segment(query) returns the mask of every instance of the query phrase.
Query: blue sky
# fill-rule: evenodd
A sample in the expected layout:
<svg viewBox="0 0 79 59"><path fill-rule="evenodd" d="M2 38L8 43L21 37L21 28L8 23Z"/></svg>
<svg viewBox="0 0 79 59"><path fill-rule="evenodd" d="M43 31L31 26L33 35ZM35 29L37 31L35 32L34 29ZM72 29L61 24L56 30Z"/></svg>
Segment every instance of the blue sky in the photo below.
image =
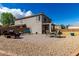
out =
<svg viewBox="0 0 79 59"><path fill-rule="evenodd" d="M79 4L75 3L70 3L72 4L68 3L70 4L66 3L33 3L35 4L31 3L30 4L28 3L2 3L1 5L8 8L19 8L19 9L27 11L30 10L35 14L37 14L41 12L43 12L53 20L51 21L57 24L79 24Z"/></svg>

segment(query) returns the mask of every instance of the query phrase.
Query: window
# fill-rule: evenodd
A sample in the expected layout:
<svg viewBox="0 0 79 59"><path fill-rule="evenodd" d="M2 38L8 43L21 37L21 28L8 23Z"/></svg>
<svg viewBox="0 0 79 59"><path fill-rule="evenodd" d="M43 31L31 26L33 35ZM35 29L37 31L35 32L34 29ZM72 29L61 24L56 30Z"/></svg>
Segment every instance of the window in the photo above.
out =
<svg viewBox="0 0 79 59"><path fill-rule="evenodd" d="M45 24L47 19L45 17L44 19L43 17L43 21Z"/></svg>
<svg viewBox="0 0 79 59"><path fill-rule="evenodd" d="M38 18L39 22L40 20L40 15Z"/></svg>

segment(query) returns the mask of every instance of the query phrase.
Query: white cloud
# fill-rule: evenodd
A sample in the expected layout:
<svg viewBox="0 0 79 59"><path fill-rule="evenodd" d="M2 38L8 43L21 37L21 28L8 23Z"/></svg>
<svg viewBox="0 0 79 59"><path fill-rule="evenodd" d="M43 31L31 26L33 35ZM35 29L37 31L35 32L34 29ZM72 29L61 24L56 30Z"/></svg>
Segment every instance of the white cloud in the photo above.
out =
<svg viewBox="0 0 79 59"><path fill-rule="evenodd" d="M0 14L4 12L9 12L13 14L16 18L23 18L24 17L33 15L32 11L30 10L26 12L24 12L20 9L12 8L13 9L6 7L2 6L2 4L0 4Z"/></svg>
<svg viewBox="0 0 79 59"><path fill-rule="evenodd" d="M29 11L25 13L25 16L29 16L33 15L32 11L29 10Z"/></svg>

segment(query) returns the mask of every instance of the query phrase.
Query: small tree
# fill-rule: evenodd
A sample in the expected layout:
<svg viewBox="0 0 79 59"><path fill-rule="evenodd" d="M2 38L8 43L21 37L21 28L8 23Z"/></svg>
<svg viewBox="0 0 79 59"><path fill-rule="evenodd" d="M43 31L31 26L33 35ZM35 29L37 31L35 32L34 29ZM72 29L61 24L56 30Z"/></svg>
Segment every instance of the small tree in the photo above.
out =
<svg viewBox="0 0 79 59"><path fill-rule="evenodd" d="M69 29L67 28L71 25L68 25L70 24L66 25L66 29Z"/></svg>
<svg viewBox="0 0 79 59"><path fill-rule="evenodd" d="M65 25L61 24L60 27L61 25L61 29L65 29Z"/></svg>
<svg viewBox="0 0 79 59"><path fill-rule="evenodd" d="M2 13L1 16L1 22L3 25L4 26L14 25L15 23L15 18L11 13L5 12L7 13Z"/></svg>

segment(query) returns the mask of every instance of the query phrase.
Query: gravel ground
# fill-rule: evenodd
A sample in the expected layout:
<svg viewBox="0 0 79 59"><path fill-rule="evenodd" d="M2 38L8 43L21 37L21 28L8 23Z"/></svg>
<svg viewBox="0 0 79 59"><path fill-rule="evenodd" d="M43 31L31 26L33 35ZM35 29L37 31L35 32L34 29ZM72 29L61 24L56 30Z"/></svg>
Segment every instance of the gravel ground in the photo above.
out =
<svg viewBox="0 0 79 59"><path fill-rule="evenodd" d="M78 40L79 37L78 36L62 38L50 38L49 36L45 35L23 35L21 39L11 39L13 38L9 39L8 39L2 36L0 38L0 50L6 52L2 54L2 52L0 52L1 57L3 54L3 56L8 55L14 55L17 56L15 55L20 56L41 56L39 55L44 56L68 56L73 55L75 51L79 49L79 38Z"/></svg>

